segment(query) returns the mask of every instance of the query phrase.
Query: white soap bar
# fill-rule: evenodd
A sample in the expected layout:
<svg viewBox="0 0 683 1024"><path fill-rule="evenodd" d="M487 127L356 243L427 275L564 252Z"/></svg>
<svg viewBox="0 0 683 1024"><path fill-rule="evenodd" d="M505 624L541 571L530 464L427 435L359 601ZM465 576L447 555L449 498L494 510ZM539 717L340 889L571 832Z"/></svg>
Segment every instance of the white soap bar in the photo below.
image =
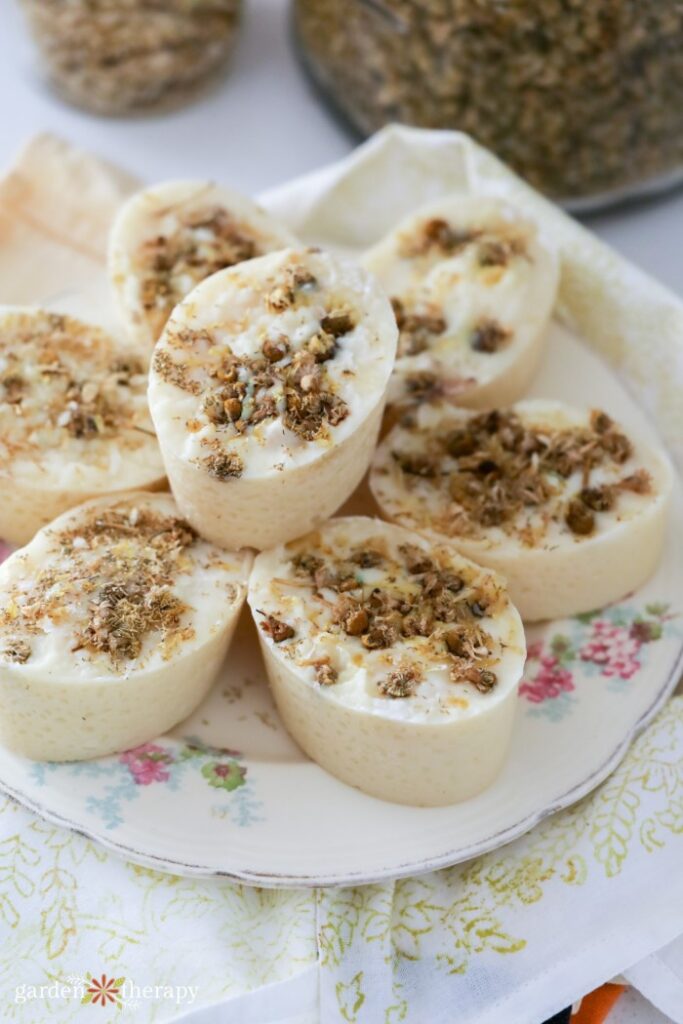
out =
<svg viewBox="0 0 683 1024"><path fill-rule="evenodd" d="M173 308L193 287L212 273L243 261L296 243L294 236L249 199L225 187L206 181L172 181L147 188L135 194L122 207L114 223L110 237L109 266L111 280L122 316L132 337L147 351L157 340Z"/></svg>
<svg viewBox="0 0 683 1024"><path fill-rule="evenodd" d="M397 330L390 304L373 278L355 264L316 250L302 249L270 254L218 273L198 286L175 310L155 350L150 376L149 401L171 486L182 513L209 540L228 547L268 547L301 534L322 523L343 503L363 477L374 451L395 353Z"/></svg>
<svg viewBox="0 0 683 1024"><path fill-rule="evenodd" d="M441 805L469 798L490 784L502 768L513 724L517 687L526 657L522 624L498 577L454 553L448 545L432 545L417 534L372 518L350 517L331 520L317 532L257 556L250 580L248 600L255 619L275 701L289 731L306 753L333 775L371 795L406 804Z"/></svg>
<svg viewBox="0 0 683 1024"><path fill-rule="evenodd" d="M556 299L559 271L556 256L533 223L504 201L456 194L423 207L403 220L394 230L364 255L363 264L378 277L393 302L400 331L397 361L388 402L401 406L436 397L477 409L511 402L523 396L540 360L546 331Z"/></svg>
<svg viewBox="0 0 683 1024"><path fill-rule="evenodd" d="M371 490L384 516L400 524L453 543L465 555L500 572L507 579L511 597L525 620L555 618L598 609L642 585L653 572L661 556L673 479L671 465L663 453L629 435L602 411L580 409L556 401L528 400L506 410L475 414L444 405L426 405L406 414L378 448L370 476Z"/></svg>
<svg viewBox="0 0 683 1024"><path fill-rule="evenodd" d="M245 595L251 554L224 552L201 540L180 516L171 495L138 493L112 499L99 499L65 513L0 565L0 742L31 758L45 760L80 760L130 748L159 736L191 713L205 696L225 656Z"/></svg>
<svg viewBox="0 0 683 1024"><path fill-rule="evenodd" d="M37 530L67 509L98 495L133 489L157 489L164 484L164 470L146 399L147 376L144 361L118 346L101 328L43 310L20 307L0 307L0 530L0 538L17 545L29 541Z"/></svg>

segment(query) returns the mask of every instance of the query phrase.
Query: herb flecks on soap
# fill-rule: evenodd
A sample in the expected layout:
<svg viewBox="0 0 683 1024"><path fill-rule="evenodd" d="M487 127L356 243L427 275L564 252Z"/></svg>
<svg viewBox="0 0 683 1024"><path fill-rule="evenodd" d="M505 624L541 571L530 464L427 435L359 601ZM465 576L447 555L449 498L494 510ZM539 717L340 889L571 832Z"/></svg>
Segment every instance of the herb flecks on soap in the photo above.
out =
<svg viewBox="0 0 683 1024"><path fill-rule="evenodd" d="M391 300L399 332L398 356L414 356L430 348L435 338L441 336L446 330L447 324L445 319L437 309L407 312L404 301L394 296Z"/></svg>
<svg viewBox="0 0 683 1024"><path fill-rule="evenodd" d="M389 674L385 679L381 680L378 686L379 692L384 696L396 699L401 699L414 696L417 690L417 686L419 682L419 677L417 673L414 669L397 670Z"/></svg>
<svg viewBox="0 0 683 1024"><path fill-rule="evenodd" d="M258 302L277 317L253 354L239 354L222 337L219 342L210 329L177 328L172 322L165 333L167 347L156 352L152 367L162 380L200 399L196 412L186 423L193 433L204 431L198 444L208 450L207 457L196 459L215 479L230 480L244 472L238 440L263 424L279 418L293 436L307 442L330 440L330 430L340 425L352 412L338 391L330 365L344 344L345 336L355 329L358 317L332 296L322 295L318 279L304 266L298 263L279 268L261 287ZM315 320L307 338L294 340L289 317L292 310L316 305Z"/></svg>
<svg viewBox="0 0 683 1024"><path fill-rule="evenodd" d="M209 475L216 480L223 481L239 478L243 471L243 464L241 458L235 453L219 451L202 459L202 463Z"/></svg>
<svg viewBox="0 0 683 1024"><path fill-rule="evenodd" d="M30 658L32 638L50 631L53 627L68 624L72 634L72 650L88 657L105 655L116 672L143 655L148 642L160 647L164 658L170 657L179 644L192 638L194 631L185 621L192 609L173 591L177 576L192 571L193 563L187 554L197 541L197 534L186 521L145 507L123 506L91 511L79 522L52 535L52 542L63 558L55 565L37 569L29 588L18 582L11 588L0 611L0 655L20 663Z"/></svg>
<svg viewBox="0 0 683 1024"><path fill-rule="evenodd" d="M450 679L456 683L473 682L480 691L487 692L496 683L487 675L474 677L469 670L474 668L490 674L490 665L495 662L495 643L481 622L505 603L505 597L489 575L481 576L469 569L457 572L444 565L426 549L416 544L404 544L392 555L380 537L361 547L351 547L345 556L333 556L321 547L299 549L291 558L294 579L312 587L312 599L324 608L329 630L334 634L341 634L370 654L387 652L392 659L400 657L401 665L382 676L377 685L380 696L395 699L417 695L424 675L421 669L406 660L411 654L450 668ZM321 685L334 685L338 678L325 671L325 683L316 675Z"/></svg>
<svg viewBox="0 0 683 1024"><path fill-rule="evenodd" d="M161 328L177 303L197 284L213 273L265 253L267 246L262 245L258 234L223 207L215 204L184 211L179 207L177 214L177 227L168 233L159 233L146 240L135 253L136 270L140 278L140 303L155 325L155 334Z"/></svg>
<svg viewBox="0 0 683 1024"><path fill-rule="evenodd" d="M478 536L483 528L497 527L531 545L546 535L551 521L561 523L577 538L590 536L598 527L601 515L619 508L621 493L648 494L653 486L650 475L643 469L624 475L621 467L634 454L631 442L604 412L594 409L587 426L554 427L543 423L528 423L513 411L495 411L471 416L456 427L435 426L421 430L414 416L406 415L401 422L404 437L392 449L392 457L407 490L427 494L431 489L440 495L440 510L431 524L445 535ZM606 473L610 476L609 484L595 475ZM579 484L567 485L570 478L578 479Z"/></svg>
<svg viewBox="0 0 683 1024"><path fill-rule="evenodd" d="M482 353L493 354L503 347L509 341L510 332L495 321L487 318L479 321L472 331L470 338L470 345L474 351Z"/></svg>
<svg viewBox="0 0 683 1024"><path fill-rule="evenodd" d="M44 466L54 451L65 451L65 457L107 470L110 464L111 448L109 442L128 452L137 450L146 443L144 433L153 434L146 401L146 368L135 356L125 358L118 355L116 343L100 328L82 323L66 316L37 310L30 312L6 312L0 319L0 466L21 459Z"/></svg>
<svg viewBox="0 0 683 1024"><path fill-rule="evenodd" d="M29 659L32 653L30 644L23 640L18 639L13 641L8 642L0 654L4 656L9 662L17 664L25 664Z"/></svg>
<svg viewBox="0 0 683 1024"><path fill-rule="evenodd" d="M274 641L273 642L278 644L295 637L296 633L295 629L287 623L273 615L266 615L260 624L261 630Z"/></svg>

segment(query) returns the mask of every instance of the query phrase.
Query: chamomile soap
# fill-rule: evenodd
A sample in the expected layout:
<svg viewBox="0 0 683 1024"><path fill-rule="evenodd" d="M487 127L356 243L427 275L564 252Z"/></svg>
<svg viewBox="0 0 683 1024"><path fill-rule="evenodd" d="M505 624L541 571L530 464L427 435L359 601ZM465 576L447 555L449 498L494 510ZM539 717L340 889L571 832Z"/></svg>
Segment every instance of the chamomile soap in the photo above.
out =
<svg viewBox="0 0 683 1024"><path fill-rule="evenodd" d="M654 571L661 557L672 490L673 472L665 454L631 434L601 409L581 409L558 401L529 400L505 409L476 414L444 405L424 405L406 414L380 445L371 470L370 486L383 515L392 521L453 544L463 554L500 572L507 580L511 597L525 620L557 618L598 609L640 587Z"/></svg>
<svg viewBox="0 0 683 1024"><path fill-rule="evenodd" d="M496 198L462 194L443 198L408 216L364 256L363 264L377 276L393 302L399 331L398 354L389 397L390 405L403 408L434 397L475 409L513 402L523 396L538 365L556 298L559 273L557 256L534 223L508 203Z"/></svg>
<svg viewBox="0 0 683 1024"><path fill-rule="evenodd" d="M41 309L1 306L0 312L0 538L17 545L27 543L39 529L67 509L99 495L133 489L158 489L165 484L165 473L147 404L147 374L145 361L120 346L101 328Z"/></svg>
<svg viewBox="0 0 683 1024"><path fill-rule="evenodd" d="M81 760L128 749L157 737L189 715L205 696L226 654L244 598L252 558L248 552L227 552L201 540L179 513L170 495L139 493L89 502L60 516L0 565L0 742L23 755L40 760Z"/></svg>
<svg viewBox="0 0 683 1024"><path fill-rule="evenodd" d="M148 397L171 486L182 513L207 540L231 548L249 546L261 549L284 542L321 524L345 501L363 477L374 452L396 348L397 329L390 304L374 278L354 263L314 249L290 249L258 258L217 273L199 285L176 308L153 354Z"/></svg>
<svg viewBox="0 0 683 1024"><path fill-rule="evenodd" d="M294 236L249 199L225 187L206 181L185 180L161 183L137 192L123 205L113 225L110 238L109 263L110 276L121 314L131 336L143 351L149 351L157 340L173 308L198 283L218 270L296 243Z"/></svg>
<svg viewBox="0 0 683 1024"><path fill-rule="evenodd" d="M446 544L434 545L411 531L372 518L342 517L299 539L258 555L250 578L248 600L255 619L273 694L284 724L305 752L330 774L372 796L399 803L428 806L447 804L473 797L493 782L504 763L513 727L517 689L525 659L525 640L520 617L496 574L473 564Z"/></svg>

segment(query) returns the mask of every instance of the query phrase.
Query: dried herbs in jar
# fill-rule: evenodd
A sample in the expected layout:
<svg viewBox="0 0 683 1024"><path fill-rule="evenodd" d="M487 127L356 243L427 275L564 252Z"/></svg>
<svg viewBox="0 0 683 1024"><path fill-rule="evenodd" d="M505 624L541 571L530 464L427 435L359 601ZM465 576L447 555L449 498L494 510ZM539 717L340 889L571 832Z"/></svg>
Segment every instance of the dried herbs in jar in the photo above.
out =
<svg viewBox="0 0 683 1024"><path fill-rule="evenodd" d="M76 0L20 0L43 62L45 74L53 88L67 101L96 113L114 115L159 105L172 105L190 96L197 86L213 75L231 53L242 0Z"/></svg>
<svg viewBox="0 0 683 1024"><path fill-rule="evenodd" d="M365 135L392 121L427 127L464 130L494 151L540 190L564 200L583 200L667 182L683 171L683 3L674 0L421 0L294 0L295 31L306 67L342 114Z"/></svg>

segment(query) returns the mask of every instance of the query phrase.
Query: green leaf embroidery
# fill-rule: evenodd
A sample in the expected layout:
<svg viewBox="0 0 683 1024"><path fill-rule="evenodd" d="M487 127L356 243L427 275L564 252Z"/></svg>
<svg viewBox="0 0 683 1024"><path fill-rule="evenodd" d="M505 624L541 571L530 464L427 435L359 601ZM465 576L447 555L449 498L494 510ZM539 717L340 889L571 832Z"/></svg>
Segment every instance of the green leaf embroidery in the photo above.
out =
<svg viewBox="0 0 683 1024"><path fill-rule="evenodd" d="M400 999L398 1002L386 1008L385 1013L385 1024L399 1024L407 1018L408 1006L406 999Z"/></svg>
<svg viewBox="0 0 683 1024"><path fill-rule="evenodd" d="M362 990L363 972L359 971L347 985L340 981L335 985L335 990L340 1013L344 1020L352 1024L357 1021L359 1011L365 1001L365 995Z"/></svg>
<svg viewBox="0 0 683 1024"><path fill-rule="evenodd" d="M623 778L617 779L616 784L608 784L598 793L598 798L606 807L596 815L591 834L596 858L603 866L607 877L612 877L619 873L627 856L628 845L635 828L640 798L632 786L633 781L629 772Z"/></svg>
<svg viewBox="0 0 683 1024"><path fill-rule="evenodd" d="M43 874L40 888L41 894L47 897L41 915L41 933L45 941L46 952L49 959L54 959L60 956L66 949L70 940L76 935L75 913L76 905L77 881L72 873L56 866Z"/></svg>

